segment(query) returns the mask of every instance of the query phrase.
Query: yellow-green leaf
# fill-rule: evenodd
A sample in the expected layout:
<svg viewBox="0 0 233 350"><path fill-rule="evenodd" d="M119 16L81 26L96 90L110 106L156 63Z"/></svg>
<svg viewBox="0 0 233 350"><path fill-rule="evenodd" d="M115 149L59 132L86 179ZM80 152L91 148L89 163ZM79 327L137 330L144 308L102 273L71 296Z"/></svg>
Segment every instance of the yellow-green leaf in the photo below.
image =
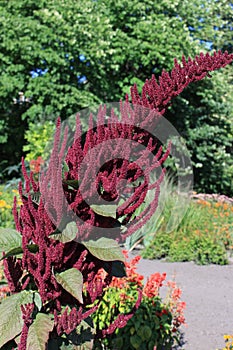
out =
<svg viewBox="0 0 233 350"><path fill-rule="evenodd" d="M42 313L37 313L36 318L33 322L29 329L29 331L27 339L27 345L26 350L42 350L46 349L46 345L48 341L49 337L49 333L53 330L54 325L54 321L53 320L52 321L50 316Z"/></svg>
<svg viewBox="0 0 233 350"><path fill-rule="evenodd" d="M17 336L21 333L24 323L22 318L21 305L27 304L33 302L33 293L27 291L23 291L12 295L1 301L0 308L0 348L9 341Z"/></svg>
<svg viewBox="0 0 233 350"><path fill-rule="evenodd" d="M101 260L106 261L113 261L117 260L122 261L124 262L125 260L124 256L119 245L118 244L115 240L103 237L96 241L91 240L86 242L82 242L82 243L88 250L91 254Z"/></svg>
<svg viewBox="0 0 233 350"><path fill-rule="evenodd" d="M117 205L90 205L91 209L97 214L102 216L116 218Z"/></svg>
<svg viewBox="0 0 233 350"><path fill-rule="evenodd" d="M58 283L68 292L73 296L81 303L83 303L82 290L83 292L83 277L81 272L74 268L65 271L61 273L55 275L55 277Z"/></svg>
<svg viewBox="0 0 233 350"><path fill-rule="evenodd" d="M16 248L22 246L22 238L21 234L17 231L13 229L9 228L0 228L0 252L6 252L14 248Z"/></svg>

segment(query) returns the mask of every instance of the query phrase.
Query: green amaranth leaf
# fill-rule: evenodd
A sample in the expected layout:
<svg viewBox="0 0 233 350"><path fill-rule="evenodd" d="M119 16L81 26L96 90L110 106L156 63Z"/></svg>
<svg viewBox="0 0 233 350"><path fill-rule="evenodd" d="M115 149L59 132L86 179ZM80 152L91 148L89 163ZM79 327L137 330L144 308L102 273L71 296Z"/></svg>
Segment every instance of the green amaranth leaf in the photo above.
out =
<svg viewBox="0 0 233 350"><path fill-rule="evenodd" d="M60 242L65 243L74 240L77 234L77 230L78 231L76 223L73 221L69 223L68 223L66 227L62 232L56 231L50 235L48 236L51 238L55 240L59 240Z"/></svg>
<svg viewBox="0 0 233 350"><path fill-rule="evenodd" d="M7 285L9 283L4 279L0 281L0 286L3 285Z"/></svg>
<svg viewBox="0 0 233 350"><path fill-rule="evenodd" d="M109 217L116 218L117 205L96 205L92 204L94 205L90 205L91 209L97 214L105 217Z"/></svg>
<svg viewBox="0 0 233 350"><path fill-rule="evenodd" d="M17 231L13 229L9 228L0 228L0 252L5 252L22 245L22 238L21 234Z"/></svg>
<svg viewBox="0 0 233 350"><path fill-rule="evenodd" d="M121 277L119 278L125 277L127 276L126 272L125 265L122 261L115 261L111 262L105 262L103 265L103 267L107 273L109 270L109 266L111 263L111 274L116 277Z"/></svg>
<svg viewBox="0 0 233 350"><path fill-rule="evenodd" d="M22 247L17 247L15 248L14 248L7 252L4 257L1 258L0 261L7 258L11 256L15 256L19 255L23 253L23 251ZM28 250L33 253L35 253L39 251L39 249L38 245L34 244L30 244L28 245L27 246Z"/></svg>
<svg viewBox="0 0 233 350"><path fill-rule="evenodd" d="M79 181L77 180L63 180L63 182L62 180L63 184L67 185L75 189L78 189L79 187Z"/></svg>
<svg viewBox="0 0 233 350"><path fill-rule="evenodd" d="M30 192L28 193L24 193L23 196L25 199L28 199L29 195L30 195L32 202L35 208L37 209L39 205L41 194L40 192Z"/></svg>
<svg viewBox="0 0 233 350"><path fill-rule="evenodd" d="M23 251L22 247L18 247L14 248L9 251L4 255L6 256L3 256L0 260L0 261L7 258L11 256L16 256L23 253Z"/></svg>
<svg viewBox="0 0 233 350"><path fill-rule="evenodd" d="M17 336L21 333L23 326L24 322L22 318L21 305L33 302L33 292L23 291L12 295L1 301L0 308L0 336L1 334L0 341L0 348L9 341Z"/></svg>
<svg viewBox="0 0 233 350"><path fill-rule="evenodd" d="M34 295L34 303L38 309L40 311L42 307L42 301L39 293L37 292L35 292Z"/></svg>
<svg viewBox="0 0 233 350"><path fill-rule="evenodd" d="M58 283L68 292L73 296L81 303L83 303L82 293L83 287L83 277L81 272L74 268L65 271L61 273L55 275L55 277Z"/></svg>
<svg viewBox="0 0 233 350"><path fill-rule="evenodd" d="M69 171L69 169L68 165L64 160L62 168L62 179L64 179L65 175L65 173Z"/></svg>
<svg viewBox="0 0 233 350"><path fill-rule="evenodd" d="M88 250L91 254L101 260L106 261L113 261L118 260L124 262L125 258L118 244L115 240L103 237L96 241L91 240L86 242L82 242L82 243Z"/></svg>
<svg viewBox="0 0 233 350"><path fill-rule="evenodd" d="M50 316L42 313L37 313L36 318L33 322L29 329L29 331L27 339L27 345L26 350L44 350L46 347L47 341L48 343L49 334L53 329L54 325L54 321L52 320L51 320Z"/></svg>

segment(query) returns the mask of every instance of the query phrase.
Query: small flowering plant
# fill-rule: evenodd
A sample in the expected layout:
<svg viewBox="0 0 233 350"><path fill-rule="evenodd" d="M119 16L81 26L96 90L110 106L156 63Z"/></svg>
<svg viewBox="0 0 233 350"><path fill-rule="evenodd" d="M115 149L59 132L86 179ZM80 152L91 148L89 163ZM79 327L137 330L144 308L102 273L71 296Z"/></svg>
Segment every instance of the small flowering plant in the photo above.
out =
<svg viewBox="0 0 233 350"><path fill-rule="evenodd" d="M39 174L39 173L41 169L41 167L44 163L44 161L42 157L40 156L39 155L36 159L32 159L30 162L30 167L31 171L35 174Z"/></svg>
<svg viewBox="0 0 233 350"><path fill-rule="evenodd" d="M125 261L126 277L118 278L113 277L112 281L106 289L105 297L102 300L99 308L92 316L98 334L99 329L103 328L110 324L119 313L125 313L129 311L134 304L137 297L137 291L139 288L142 292L142 301L137 311L124 328L119 328L112 334L106 337L102 343L96 339L95 344L95 349L103 349L103 342L106 349L137 349L154 350L171 349L176 342L179 343L180 333L180 326L185 324L184 310L186 306L185 302L180 300L182 293L174 281L166 281L166 273L154 273L144 283L144 277L137 272L137 265L140 260L140 256L136 256L130 261ZM160 297L160 287L167 287L167 294L164 300ZM101 268L96 278L102 280L105 276L105 271ZM127 252L123 251L126 258L128 258Z"/></svg>
<svg viewBox="0 0 233 350"><path fill-rule="evenodd" d="M226 334L225 336L224 334L225 346L222 350L232 350L233 348L233 336L232 334L228 335L230 334Z"/></svg>

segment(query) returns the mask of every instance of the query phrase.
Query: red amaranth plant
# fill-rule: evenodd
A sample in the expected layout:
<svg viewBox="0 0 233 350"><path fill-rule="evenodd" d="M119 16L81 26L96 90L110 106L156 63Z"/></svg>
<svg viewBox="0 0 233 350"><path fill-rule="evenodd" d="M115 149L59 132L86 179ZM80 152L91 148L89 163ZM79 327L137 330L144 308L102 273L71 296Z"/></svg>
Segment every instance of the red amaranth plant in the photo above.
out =
<svg viewBox="0 0 233 350"><path fill-rule="evenodd" d="M163 72L158 85L153 77L145 83L141 98L135 85L131 92L133 106L128 101L120 103L120 120L112 109L109 117L104 106L99 109L96 126L90 114L89 130L83 135L78 117L72 144L66 153L68 130L62 136L60 119L58 119L53 149L47 169L38 182L31 171L28 175L22 160L22 167L25 183L19 185L19 192L23 203L18 213L15 198L13 211L17 230L0 229L0 243L4 261L4 271L12 295L3 300L0 306L1 319L0 324L0 348L6 344L14 348L17 344L19 349L37 349L68 345L82 341L80 328L93 312L97 310L105 289L111 282L113 275L125 274L120 261L125 261L118 243L143 226L157 208L160 184L163 178L164 170L160 171L157 181L150 183L150 173L161 168L169 153L169 149L163 154L161 146L158 150L157 138L150 133L172 98L181 92L190 82L202 79L209 72L224 66L232 61L233 55L218 53L211 56L202 54L193 60L183 61L183 68L175 60L175 67L170 74ZM104 336L125 325L139 306L142 294L139 288L138 300L132 310L125 315L120 313L112 324L98 333L98 337ZM146 198L147 190L155 189L154 198L139 216L135 218L135 212ZM106 271L106 277L102 280L94 278L101 267ZM106 206L101 205L101 198L110 203ZM123 139L130 141L122 146ZM137 144L142 147L131 146Z"/></svg>
<svg viewBox="0 0 233 350"><path fill-rule="evenodd" d="M114 114L106 125L100 120L106 112L100 109L96 131L92 127L92 122L90 116L90 127L83 145L79 119L77 119L77 128L74 140L65 157L66 169L62 177L63 158L67 137L66 133L60 149L61 123L58 119L53 149L47 171L43 173L40 182L36 181L32 172L28 175L22 159L22 169L25 185L19 184L19 193L23 204L18 214L15 200L13 212L17 231L13 230L7 231L14 247L4 255L4 270L11 292L15 298L15 302L25 303L23 310L29 317L23 316L21 323L13 325L12 330L2 341L0 345L22 333L18 343L20 349L36 340L35 328L40 326L41 317L47 316L44 326L40 327L41 334L45 334L43 346L50 340L64 339L66 343L73 342L77 327L97 309L105 288L110 283L114 273L113 269L115 261L125 261L120 248L115 240L105 237L92 241L93 234L100 227L105 230L114 228L128 225L128 233L123 233L117 228L119 242L148 219L157 206L159 191L159 185L163 177L163 170L156 183L150 184L148 178L150 171L162 165L163 161L167 158L169 151L163 154L161 148L150 160L147 153L155 150L156 140L151 137L146 139L145 151L140 150L137 161L129 162L127 158L136 152L129 147L117 153L114 141L119 138L137 140L149 133L143 130L135 131L136 120L132 119L127 122L127 115L125 111L130 105L126 103L122 108L122 120L118 123ZM110 153L113 159L102 166L97 174L95 184L96 188L101 188L101 195L110 202L114 200L119 203L119 191L131 192L131 196L118 206L115 215L100 214L97 200L94 207L87 202L94 196L92 167L88 167L81 178L79 172L80 163L89 151L105 141L110 141ZM119 314L114 321L99 333L98 338L111 333L117 328L124 327L139 306L142 292L139 290L138 300L132 310L126 314ZM136 221L133 214L145 198L147 189L157 188L154 200L141 216L141 222ZM96 282L95 275L103 265L106 272L104 280ZM104 157L106 147L98 148L98 154L94 154L90 164L94 164L94 159ZM132 188L124 186L135 182L140 179L140 184ZM35 308L27 314L28 307L33 305L35 301ZM11 297L1 305L9 305ZM120 266L121 274L125 270Z"/></svg>

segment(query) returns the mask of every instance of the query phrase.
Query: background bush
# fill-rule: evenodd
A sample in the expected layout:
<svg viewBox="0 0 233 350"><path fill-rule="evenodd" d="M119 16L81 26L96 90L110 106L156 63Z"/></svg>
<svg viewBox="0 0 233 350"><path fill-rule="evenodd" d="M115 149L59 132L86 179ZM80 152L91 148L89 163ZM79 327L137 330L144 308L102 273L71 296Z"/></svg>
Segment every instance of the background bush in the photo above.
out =
<svg viewBox="0 0 233 350"><path fill-rule="evenodd" d="M169 1L161 0L155 2L147 0L125 2L121 0L117 1L76 1L68 0L64 2L59 1L29 0L10 1L4 0L0 3L1 22L0 29L1 40L0 47L1 78L0 101L0 144L2 150L0 160L0 173L5 168L19 163L22 155L32 151L29 139L37 132L30 123L38 124L38 136L45 120L54 120L59 114L63 120L83 108L101 102L119 101L136 81L140 89L145 79L154 74L157 78L164 68L171 71L174 57L181 58L182 54L193 56L201 51L210 51L214 49L227 49L232 52L232 29L233 8L228 0L215 1L199 0L192 1L184 0ZM165 117L169 118L187 142L191 154L194 167L196 191L221 192L232 196L232 126L232 74L232 64L229 68L214 74L212 79L199 84L195 84L174 101L173 106ZM18 99L20 90L24 92L25 97L31 100L27 103L13 103L13 98ZM9 176L5 172L2 182ZM24 133L29 129L29 135Z"/></svg>
<svg viewBox="0 0 233 350"><path fill-rule="evenodd" d="M170 216L166 211L162 214L164 219L163 223L156 231L153 241L146 246L142 253L143 258L155 259L166 258L171 261L194 261L199 264L209 264L211 263L223 265L228 263L228 257L231 253L233 248L233 206L227 203L201 200L192 200L187 212L180 224L176 229L170 232L166 232L166 225ZM146 243L146 234L144 239Z"/></svg>
<svg viewBox="0 0 233 350"><path fill-rule="evenodd" d="M28 130L26 130L25 134L25 138L27 142L25 146L24 144L23 151L26 152L26 160L28 161L35 160L39 157L42 156L45 160L49 153L50 150L46 149L46 144L47 146L48 141L52 141L55 129L55 125L52 121L46 120L42 123L42 122L38 123L34 123L30 122Z"/></svg>
<svg viewBox="0 0 233 350"><path fill-rule="evenodd" d="M21 203L19 196L18 191L11 187L6 188L5 186L1 185L0 186L0 227L10 228L14 228L15 226L13 217L12 212L14 196L17 196L17 201L19 207Z"/></svg>

